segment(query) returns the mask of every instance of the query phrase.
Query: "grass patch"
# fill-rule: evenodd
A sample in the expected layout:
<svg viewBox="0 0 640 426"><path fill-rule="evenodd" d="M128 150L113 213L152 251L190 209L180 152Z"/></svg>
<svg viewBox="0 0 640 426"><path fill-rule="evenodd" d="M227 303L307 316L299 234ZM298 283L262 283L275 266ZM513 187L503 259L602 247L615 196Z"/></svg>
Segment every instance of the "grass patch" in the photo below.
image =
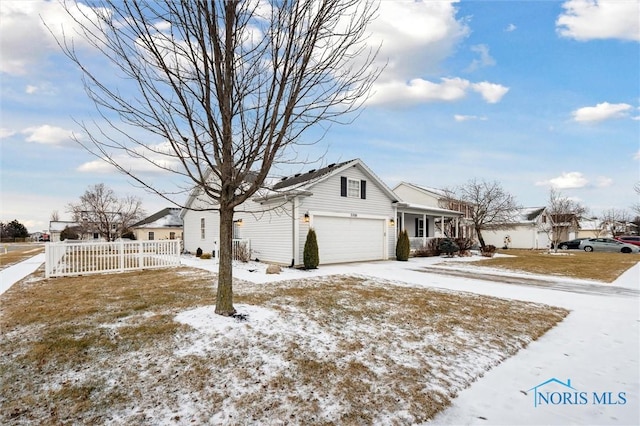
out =
<svg viewBox="0 0 640 426"><path fill-rule="evenodd" d="M49 279L30 278L17 283L0 298L0 350L4 354L0 361L0 423L105 423L128 424L206 423L225 424L270 423L325 424L408 424L426 421L450 404L452 398L485 372L545 333L569 313L565 310L537 304L503 300L482 296L420 288L398 287L386 281L349 276L335 276L262 285L235 282L236 305L255 305L273 314L268 321L250 317L245 323L229 320L232 331L200 330L174 321L179 312L215 304L212 274L186 268L118 274Z"/></svg>
<svg viewBox="0 0 640 426"><path fill-rule="evenodd" d="M550 253L546 251L509 249L498 251L501 253L516 256L514 257L495 257L478 261L477 265L504 269L521 272L562 276L583 279L588 279L612 283L624 272L640 261L640 256L633 254L594 252L588 253L580 250L558 251L558 254Z"/></svg>
<svg viewBox="0 0 640 426"><path fill-rule="evenodd" d="M32 247L34 246L23 246L18 250L9 251L6 253L4 253L4 243L0 247L0 270L4 269L15 264L32 257L40 253L44 252L44 247L40 246Z"/></svg>

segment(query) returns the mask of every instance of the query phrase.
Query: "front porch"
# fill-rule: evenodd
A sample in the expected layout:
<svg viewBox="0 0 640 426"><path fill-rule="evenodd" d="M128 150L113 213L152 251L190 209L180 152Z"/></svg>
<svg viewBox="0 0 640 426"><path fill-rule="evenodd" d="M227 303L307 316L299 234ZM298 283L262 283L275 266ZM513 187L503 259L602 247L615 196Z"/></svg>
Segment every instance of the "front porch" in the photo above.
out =
<svg viewBox="0 0 640 426"><path fill-rule="evenodd" d="M461 212L454 211L440 208L404 203L398 203L397 210L397 231L399 234L402 230L406 230L408 234L412 250L426 246L429 240L436 238L458 238L460 237L471 238L470 227L466 225Z"/></svg>

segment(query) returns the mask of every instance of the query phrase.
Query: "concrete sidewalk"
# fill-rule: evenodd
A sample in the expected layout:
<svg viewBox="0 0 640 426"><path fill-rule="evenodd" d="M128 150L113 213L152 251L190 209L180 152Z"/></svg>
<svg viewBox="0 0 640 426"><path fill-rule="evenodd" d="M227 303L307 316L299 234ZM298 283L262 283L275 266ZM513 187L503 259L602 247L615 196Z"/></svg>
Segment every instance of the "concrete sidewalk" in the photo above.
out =
<svg viewBox="0 0 640 426"><path fill-rule="evenodd" d="M0 272L0 295L6 291L14 284L37 270L45 261L45 253L40 253L40 254L11 266L1 271Z"/></svg>

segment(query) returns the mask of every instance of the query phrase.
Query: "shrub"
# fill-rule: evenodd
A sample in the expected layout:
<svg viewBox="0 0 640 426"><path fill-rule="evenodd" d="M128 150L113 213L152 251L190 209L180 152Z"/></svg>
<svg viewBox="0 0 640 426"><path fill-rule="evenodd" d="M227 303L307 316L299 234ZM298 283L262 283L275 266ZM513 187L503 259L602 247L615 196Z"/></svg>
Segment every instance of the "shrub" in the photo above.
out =
<svg viewBox="0 0 640 426"><path fill-rule="evenodd" d="M123 233L121 237L124 239L135 240L136 240L135 234L131 231L127 231Z"/></svg>
<svg viewBox="0 0 640 426"><path fill-rule="evenodd" d="M487 245L483 248L481 248L481 255L485 257L493 257L496 251L496 247L493 245Z"/></svg>
<svg viewBox="0 0 640 426"><path fill-rule="evenodd" d="M196 257L201 257L203 253L203 251L199 246L196 251Z"/></svg>
<svg viewBox="0 0 640 426"><path fill-rule="evenodd" d="M468 238L464 238L460 237L455 240L455 243L458 245L459 249L459 255L462 256L466 256L470 255L470 251L474 245L474 241L472 239Z"/></svg>
<svg viewBox="0 0 640 426"><path fill-rule="evenodd" d="M75 229L67 226L61 231L60 236L60 241L69 240L77 240L79 239L79 235Z"/></svg>
<svg viewBox="0 0 640 426"><path fill-rule="evenodd" d="M449 256L449 257L453 256L453 254L459 250L459 246L456 243L456 242L449 238L443 238L438 244L438 248L440 252L445 254Z"/></svg>
<svg viewBox="0 0 640 426"><path fill-rule="evenodd" d="M235 260L241 261L245 263L249 262L251 259L251 250L249 246L246 242L240 242L235 246L234 259Z"/></svg>
<svg viewBox="0 0 640 426"><path fill-rule="evenodd" d="M410 253L410 241L406 230L401 230L396 246L396 259L399 261L408 261Z"/></svg>
<svg viewBox="0 0 640 426"><path fill-rule="evenodd" d="M316 269L319 264L319 257L317 239L315 231L313 228L310 228L307 235L304 248L303 258L304 268L307 269Z"/></svg>
<svg viewBox="0 0 640 426"><path fill-rule="evenodd" d="M210 259L212 258L212 254L210 253L203 253L199 256L201 260L202 259Z"/></svg>

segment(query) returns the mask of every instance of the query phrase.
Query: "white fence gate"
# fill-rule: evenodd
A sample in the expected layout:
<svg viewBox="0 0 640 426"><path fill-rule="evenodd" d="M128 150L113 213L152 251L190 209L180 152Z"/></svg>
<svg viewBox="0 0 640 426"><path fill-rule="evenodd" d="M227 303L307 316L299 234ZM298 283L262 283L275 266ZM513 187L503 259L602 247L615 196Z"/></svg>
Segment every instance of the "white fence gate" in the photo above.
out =
<svg viewBox="0 0 640 426"><path fill-rule="evenodd" d="M47 243L45 247L45 274L47 278L52 277L82 275L112 272L120 272L144 269L172 267L180 265L180 240L161 240L157 241L79 242Z"/></svg>

